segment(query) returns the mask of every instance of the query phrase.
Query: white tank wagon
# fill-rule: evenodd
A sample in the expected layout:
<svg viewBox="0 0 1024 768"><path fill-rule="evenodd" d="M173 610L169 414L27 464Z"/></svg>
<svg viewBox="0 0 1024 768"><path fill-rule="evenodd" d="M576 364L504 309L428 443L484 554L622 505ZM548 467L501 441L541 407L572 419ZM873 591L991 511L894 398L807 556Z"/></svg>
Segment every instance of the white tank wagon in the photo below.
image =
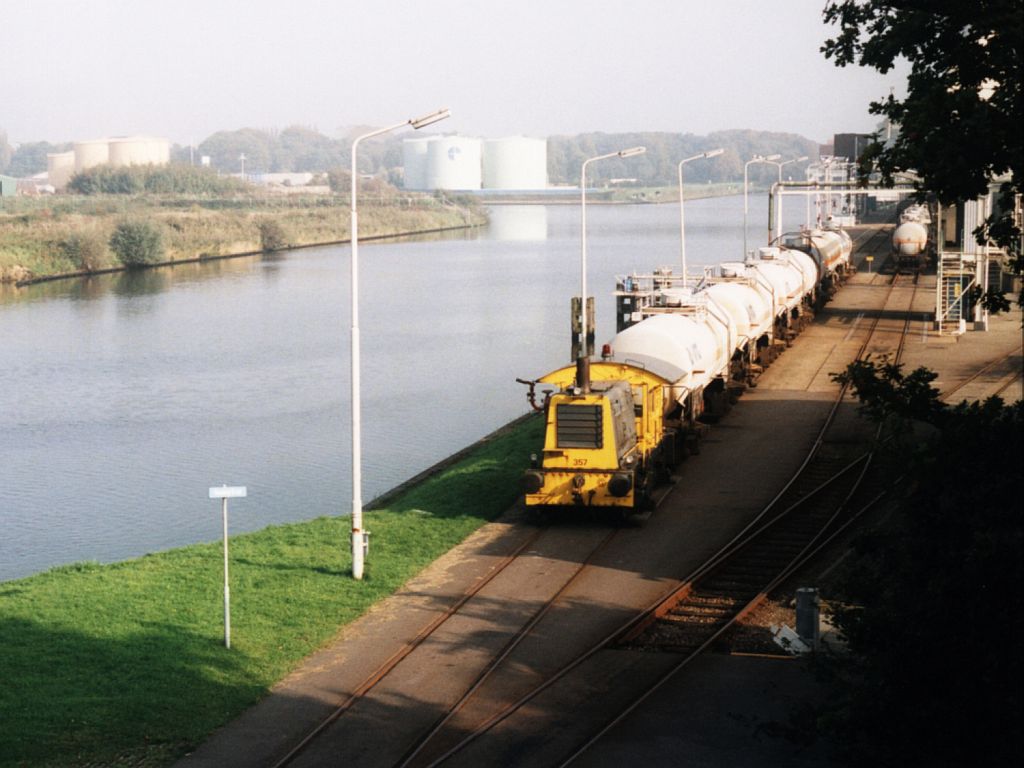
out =
<svg viewBox="0 0 1024 768"><path fill-rule="evenodd" d="M906 267L921 269L925 267L932 256L933 240L930 232L931 218L928 206L921 204L914 204L907 207L900 215L900 222L893 232L892 239L892 252L897 268Z"/></svg>
<svg viewBox="0 0 1024 768"><path fill-rule="evenodd" d="M926 227L921 222L909 220L903 222L895 228L892 238L893 253L899 258L917 257L926 251L928 240L928 233Z"/></svg>
<svg viewBox="0 0 1024 768"><path fill-rule="evenodd" d="M438 137L428 144L426 174L426 189L449 190L477 190L481 188L481 139L454 136Z"/></svg>
<svg viewBox="0 0 1024 768"><path fill-rule="evenodd" d="M801 251L809 255L815 261L818 278L824 290L834 293L835 283L843 278L851 269L852 239L843 229L827 228L825 229L804 230L798 233L788 233L781 238L783 249Z"/></svg>
<svg viewBox="0 0 1024 768"><path fill-rule="evenodd" d="M47 154L47 170L49 183L56 189L63 189L67 184L75 172L75 154L73 150L68 152L58 153L51 153Z"/></svg>
<svg viewBox="0 0 1024 768"><path fill-rule="evenodd" d="M403 188L409 190L422 190L427 189L427 158L429 144L437 137L417 137L403 140Z"/></svg>
<svg viewBox="0 0 1024 768"><path fill-rule="evenodd" d="M505 138L486 140L483 144L482 169L482 185L484 189L515 190L530 190L545 189L547 185L547 140L522 137L507 137Z"/></svg>
<svg viewBox="0 0 1024 768"><path fill-rule="evenodd" d="M75 160L75 173L97 166L107 164L109 160L109 139L96 139L94 140L78 141L73 143L73 149Z"/></svg>
<svg viewBox="0 0 1024 768"><path fill-rule="evenodd" d="M698 446L704 428L700 423L718 420L747 386L754 386L759 375L813 316L813 306L821 300L823 285L845 269L850 253L850 239L837 230L806 233L806 250L775 246L760 249L755 259L720 264L717 275L710 271L695 285L686 285L667 268L617 278L616 303L618 332L602 349L600 361L581 356L575 363L527 383L531 405L546 413L545 447L522 478L527 508L605 508L627 517L643 516L649 510L653 484L669 476L675 464ZM537 403L537 386L555 387L545 391L542 405Z"/></svg>
<svg viewBox="0 0 1024 768"><path fill-rule="evenodd" d="M138 136L134 137L117 137L109 139L108 161L112 166L121 167L136 165L164 165L170 162L170 145L168 139Z"/></svg>

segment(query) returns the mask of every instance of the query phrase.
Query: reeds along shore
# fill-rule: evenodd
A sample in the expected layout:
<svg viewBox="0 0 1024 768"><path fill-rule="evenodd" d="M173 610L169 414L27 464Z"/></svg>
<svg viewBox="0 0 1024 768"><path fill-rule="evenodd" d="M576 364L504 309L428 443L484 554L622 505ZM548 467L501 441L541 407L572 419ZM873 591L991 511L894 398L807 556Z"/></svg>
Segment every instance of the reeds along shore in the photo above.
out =
<svg viewBox="0 0 1024 768"><path fill-rule="evenodd" d="M70 197L7 201L0 209L0 282L14 283L62 274L98 272L122 267L122 263L110 246L110 237L123 221L148 222L160 233L162 256L156 261L173 262L337 242L349 239L349 204L346 198L326 197L201 199L144 197L126 198L120 196ZM474 226L487 223L481 207L440 201L430 197L360 199L360 238Z"/></svg>

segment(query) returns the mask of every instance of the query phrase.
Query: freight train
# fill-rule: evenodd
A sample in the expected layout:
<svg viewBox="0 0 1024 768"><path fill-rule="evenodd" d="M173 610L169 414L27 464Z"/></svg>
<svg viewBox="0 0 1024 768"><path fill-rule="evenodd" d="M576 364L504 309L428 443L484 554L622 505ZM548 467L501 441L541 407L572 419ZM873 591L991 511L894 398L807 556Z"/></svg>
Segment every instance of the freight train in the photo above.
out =
<svg viewBox="0 0 1024 768"><path fill-rule="evenodd" d="M761 248L744 262L726 262L697 281L674 275L668 267L650 274L619 277L616 295L617 333L601 350L599 361L582 354L575 363L528 382L530 404L545 413L546 427L543 448L523 477L526 506L536 510L571 509L604 509L624 519L641 519L650 513L655 485L669 478L676 464L689 453L696 452L706 425L720 417L745 387L755 386L758 375L786 347L851 270L852 240L839 228L807 230L782 236L780 245Z"/></svg>
<svg viewBox="0 0 1024 768"><path fill-rule="evenodd" d="M897 269L906 268L917 270L923 269L933 257L934 242L930 235L931 215L926 204L914 204L907 207L900 215L900 222L893 232L892 239L893 258Z"/></svg>

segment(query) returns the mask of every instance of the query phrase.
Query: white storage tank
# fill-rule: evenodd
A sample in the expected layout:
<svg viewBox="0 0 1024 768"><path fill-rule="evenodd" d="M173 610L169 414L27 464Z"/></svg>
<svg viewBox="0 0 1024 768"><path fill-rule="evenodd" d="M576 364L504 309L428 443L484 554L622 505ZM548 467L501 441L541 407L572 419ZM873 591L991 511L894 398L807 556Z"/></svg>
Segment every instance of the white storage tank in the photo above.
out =
<svg viewBox="0 0 1024 768"><path fill-rule="evenodd" d="M481 188L481 139L454 136L438 137L428 144L426 189L457 190L477 190Z"/></svg>
<svg viewBox="0 0 1024 768"><path fill-rule="evenodd" d="M525 190L543 189L547 187L547 140L519 136L488 140L483 143L483 170L482 183L484 189Z"/></svg>
<svg viewBox="0 0 1024 768"><path fill-rule="evenodd" d="M410 190L420 190L427 189L427 157L429 144L437 138L432 136L407 139L403 140L403 188Z"/></svg>
<svg viewBox="0 0 1024 768"><path fill-rule="evenodd" d="M169 162L169 142L165 139L138 136L134 137L117 137L109 140L109 160L110 164L118 167L136 165L162 165Z"/></svg>
<svg viewBox="0 0 1024 768"><path fill-rule="evenodd" d="M71 177L75 172L75 153L73 150L61 153L53 153L47 154L47 168L49 184L56 189L63 189L67 184Z"/></svg>
<svg viewBox="0 0 1024 768"><path fill-rule="evenodd" d="M73 148L75 160L75 171L79 172L92 167L109 163L109 144L108 139L96 139L94 140L78 141L73 143Z"/></svg>

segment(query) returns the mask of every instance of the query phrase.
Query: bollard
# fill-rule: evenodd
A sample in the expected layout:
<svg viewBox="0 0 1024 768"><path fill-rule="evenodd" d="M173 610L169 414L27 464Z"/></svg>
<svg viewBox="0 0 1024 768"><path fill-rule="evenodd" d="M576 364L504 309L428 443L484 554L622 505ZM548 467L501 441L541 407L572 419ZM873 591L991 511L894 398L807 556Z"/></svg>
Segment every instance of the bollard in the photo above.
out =
<svg viewBox="0 0 1024 768"><path fill-rule="evenodd" d="M818 647L820 634L818 589L814 588L798 588L796 592L796 631L800 638L815 651Z"/></svg>

